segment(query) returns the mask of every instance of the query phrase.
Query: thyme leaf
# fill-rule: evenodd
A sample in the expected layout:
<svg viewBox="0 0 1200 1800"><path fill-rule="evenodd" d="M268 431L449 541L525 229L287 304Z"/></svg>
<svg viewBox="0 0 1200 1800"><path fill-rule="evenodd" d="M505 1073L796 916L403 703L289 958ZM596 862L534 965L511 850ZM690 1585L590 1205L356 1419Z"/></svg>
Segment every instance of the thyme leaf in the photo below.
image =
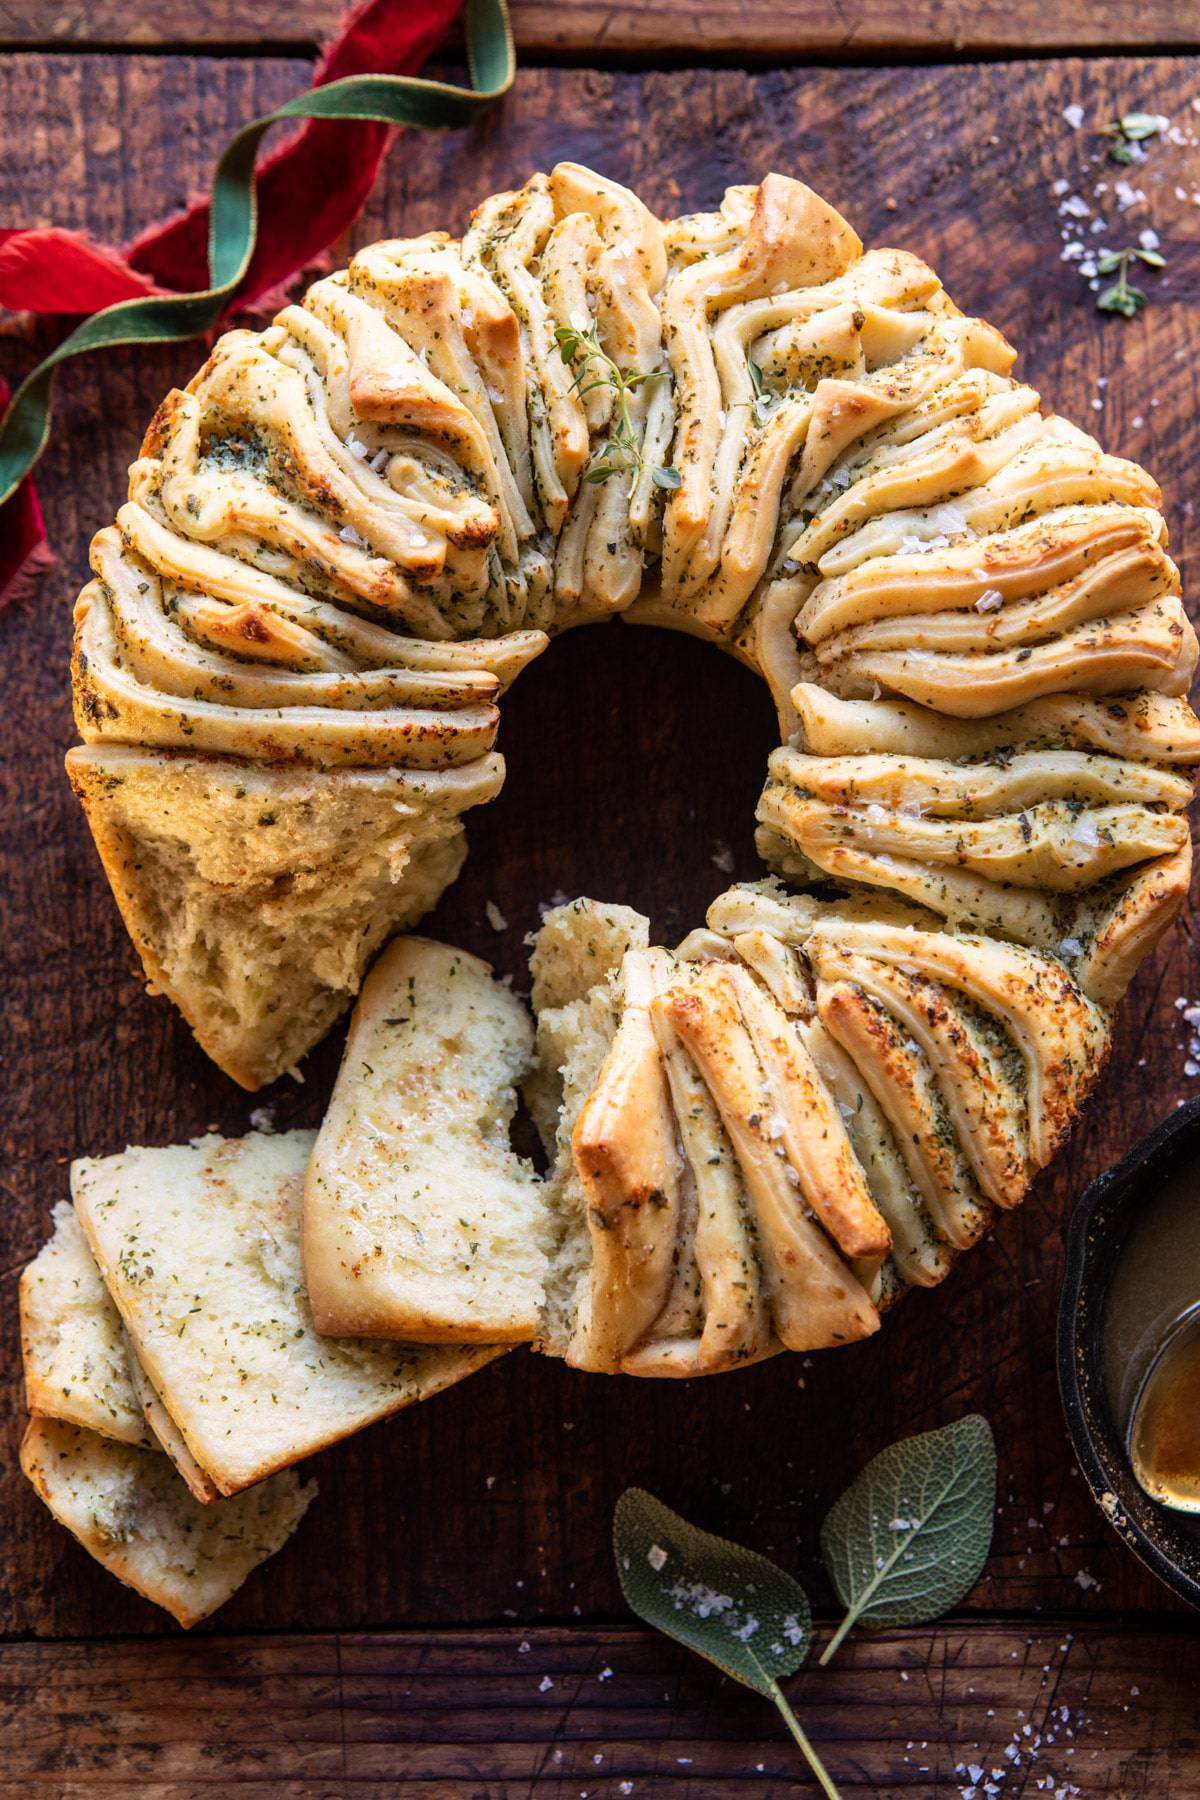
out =
<svg viewBox="0 0 1200 1800"><path fill-rule="evenodd" d="M654 487L671 491L681 486L681 476L676 467L645 463L629 407L630 396L647 383L669 378L667 370L641 371L622 369L600 344L597 327L594 322L585 329L572 326L557 326L554 335L562 362L575 371L572 386L581 399L597 389L609 388L613 394L613 418L608 439L598 445L583 480L593 484L603 483L615 475L628 474L630 496L647 468Z"/></svg>
<svg viewBox="0 0 1200 1800"><path fill-rule="evenodd" d="M1135 260L1153 269L1160 269L1166 266L1166 259L1155 249L1131 246L1119 251L1104 251L1097 260L1097 270L1102 275L1115 274L1118 279L1098 294L1096 301L1097 311L1122 314L1125 318L1132 318L1149 302L1145 291L1129 282L1129 267Z"/></svg>
<svg viewBox="0 0 1200 1800"><path fill-rule="evenodd" d="M1163 128L1164 120L1158 115L1140 112L1131 112L1113 120L1101 130L1100 135L1108 139L1108 159L1117 164L1129 164L1137 159L1133 146L1159 135Z"/></svg>

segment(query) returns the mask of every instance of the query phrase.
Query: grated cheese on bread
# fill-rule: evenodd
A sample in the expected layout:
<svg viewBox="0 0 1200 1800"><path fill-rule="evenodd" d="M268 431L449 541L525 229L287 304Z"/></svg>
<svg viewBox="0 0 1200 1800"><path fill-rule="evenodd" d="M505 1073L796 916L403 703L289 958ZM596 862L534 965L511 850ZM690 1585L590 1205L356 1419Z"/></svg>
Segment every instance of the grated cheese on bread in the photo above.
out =
<svg viewBox="0 0 1200 1800"><path fill-rule="evenodd" d="M232 1494L366 1425L453 1384L501 1352L491 1346L433 1347L323 1338L316 1332L305 1288L300 1245L302 1186L314 1133L297 1131L229 1140L214 1135L167 1149L130 1148L120 1155L76 1161L70 1174L76 1211L140 1362L192 1455L223 1494Z"/></svg>
<svg viewBox="0 0 1200 1800"><path fill-rule="evenodd" d="M295 1530L316 1493L315 1483L303 1483L289 1470L240 1495L204 1506L190 1494L166 1456L108 1438L67 1422L34 1416L21 1445L21 1468L53 1515L104 1568L166 1611L187 1629L222 1606L259 1564L279 1550Z"/></svg>
<svg viewBox="0 0 1200 1800"><path fill-rule="evenodd" d="M512 1148L507 1131L516 1106L516 1085L532 1061L532 1031L525 1007L477 958L425 938L395 940L375 964L356 1006L337 1083L307 1169L302 1243L309 1295L317 1327L330 1335L360 1334L425 1342L518 1342L536 1336L550 1226L536 1173Z"/></svg>

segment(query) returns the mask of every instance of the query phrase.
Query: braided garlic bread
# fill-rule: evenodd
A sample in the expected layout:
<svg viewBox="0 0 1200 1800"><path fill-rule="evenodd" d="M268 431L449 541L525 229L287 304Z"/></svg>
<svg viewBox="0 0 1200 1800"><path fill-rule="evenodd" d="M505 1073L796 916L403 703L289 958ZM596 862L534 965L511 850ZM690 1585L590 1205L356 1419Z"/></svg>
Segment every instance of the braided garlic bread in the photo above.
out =
<svg viewBox="0 0 1200 1800"><path fill-rule="evenodd" d="M846 221L802 184L779 175L729 190L718 211L659 222L633 194L591 171L565 163L481 204L461 242L438 232L369 246L260 332L230 331L186 390L167 396L148 433L116 525L98 534L76 620L75 711L85 744L68 763L122 910L152 980L175 1000L220 1066L252 1089L297 1062L356 991L378 945L429 907L462 863L464 811L494 795L504 771L493 749L502 690L559 629L614 614L705 635L764 674L782 723L759 809L761 852L786 879L827 892L828 920L867 906L853 933L814 925L802 953L820 1003L805 1027L849 1054L849 1038L921 1106L921 1081L876 1027L878 1011L919 1014L923 982L948 980L949 947L991 971L1036 971L1061 994L1081 1091L1104 1036L1094 1008L1110 1008L1180 905L1190 876L1189 767L1200 759L1200 725L1184 698L1197 655L1151 478L1052 413L1010 373L1015 353L995 329L958 311L926 264L902 250L864 250ZM623 979L632 1071L667 1037L700 1067L712 1031L767 1033L746 977L718 969L676 1010L671 959L644 943ZM919 908L929 967L890 962L883 925L898 904ZM1058 1131L1032 1115L1005 1192ZM963 1101L955 1136L992 1132ZM944 1150L980 1179L978 1145Z"/></svg>

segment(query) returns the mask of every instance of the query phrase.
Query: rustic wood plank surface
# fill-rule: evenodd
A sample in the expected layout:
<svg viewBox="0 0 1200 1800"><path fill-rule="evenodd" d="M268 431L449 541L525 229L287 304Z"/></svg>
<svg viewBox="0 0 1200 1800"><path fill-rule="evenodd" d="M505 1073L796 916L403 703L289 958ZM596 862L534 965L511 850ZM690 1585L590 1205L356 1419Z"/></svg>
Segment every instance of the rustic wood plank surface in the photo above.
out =
<svg viewBox="0 0 1200 1800"><path fill-rule="evenodd" d="M636 1383L590 1378L519 1351L434 1403L317 1459L325 1494L293 1546L227 1610L229 1626L322 1628L612 1613L618 1602L606 1541L614 1495L634 1479L813 1568L816 1514L874 1448L975 1406L991 1417L1003 1449L1004 1505L980 1605L1004 1609L1170 1604L1105 1530L1070 1469L1050 1354L1068 1198L1187 1092L1174 995L1200 991L1200 972L1186 931L1178 931L1139 981L1123 1015L1116 1056L1084 1130L1032 1199L938 1291L912 1298L873 1342L807 1362L789 1357L709 1383ZM1090 140L1058 116L1069 95L1097 118L1133 101L1182 118L1196 86L1196 64L1167 60L789 75L526 73L506 109L473 133L403 140L356 236L461 223L472 200L563 154L595 161L663 207L712 203L727 180L773 166L802 173L848 210L868 240L895 239L932 258L963 305L986 311L1026 349L1024 369L1066 413L1098 425L1112 448L1143 456L1167 486L1174 544L1186 563L1192 530L1189 477L1200 453L1194 356L1197 208L1173 196L1198 184L1195 149L1164 144L1139 181L1151 198L1121 222L1129 233L1154 220L1170 262L1152 306L1136 323L1100 319L1074 265L1060 261L1057 179L1091 193ZM11 719L0 752L7 834L3 940L10 1018L1 1263L10 1296L21 1264L40 1243L70 1155L185 1137L211 1122L237 1132L256 1105L209 1066L170 1006L148 998L59 764L72 733L64 675L73 595L90 533L112 516L141 426L164 389L195 367L196 347L96 358L68 374L42 485L60 568L41 599L0 619ZM726 878L711 860L728 844L738 875L755 874L751 815L773 729L764 693L742 669L688 639L618 626L570 635L524 677L506 704L503 738L511 772L502 799L473 819L469 865L430 926L525 980L523 937L554 892L591 892L644 906L667 939L697 921ZM234 121L283 97L298 74L288 62L29 57L0 70L0 106L25 109L44 188L4 194L5 204L118 236L139 226L199 176ZM165 1626L66 1544L7 1460L0 1487L5 1519L0 1630L64 1635ZM308 1081L268 1095L281 1125L318 1119L337 1063L337 1037L310 1060ZM5 1391L16 1397L16 1337L11 1302L3 1339ZM901 117L911 155L884 152ZM490 899L510 923L500 934L485 923ZM1084 1595L1074 1577L1083 1567L1103 1584ZM1005 124L989 144L978 119Z"/></svg>
<svg viewBox="0 0 1200 1800"><path fill-rule="evenodd" d="M524 58L600 63L632 58L652 64L771 58L829 58L843 60L918 55L1024 55L1050 52L1186 49L1200 45L1200 15L1191 0L1063 0L1050 5L1028 0L801 0L510 0L514 37ZM17 47L78 46L283 48L314 46L334 28L344 9L340 0L209 0L202 8L172 0L137 14L127 0L6 0L0 7L0 44Z"/></svg>
<svg viewBox="0 0 1200 1800"><path fill-rule="evenodd" d="M199 362L198 347L121 353L74 366L61 383L54 440L39 477L59 566L39 600L0 616L0 662L10 724L0 743L0 919L7 1013L4 1155L0 1636L70 1640L130 1633L132 1644L10 1644L1 1650L0 1792L39 1781L62 1794L122 1783L136 1743L138 1793L176 1796L260 1783L281 1796L377 1789L432 1794L605 1793L672 1781L693 1796L727 1792L734 1777L790 1783L795 1766L770 1717L681 1660L618 1721L620 1739L640 1747L620 1776L545 1759L575 1739L559 1700L521 1712L506 1750L470 1710L494 1670L499 1692L537 1622L581 1619L560 1645L564 1671L608 1652L596 1622L621 1615L607 1535L615 1495L631 1480L795 1567L826 1607L815 1533L824 1508L868 1456L893 1438L978 1408L994 1423L1002 1459L995 1549L970 1607L1020 1622L947 1627L857 1648L829 1724L884 1792L958 1792L952 1766L975 1733L1002 1750L1025 1688L933 1715L967 1656L1041 1670L1067 1619L1080 1629L1074 1670L1103 1673L1110 1722L1087 1793L1187 1796L1200 1791L1196 1725L1179 1683L1197 1676L1190 1639L1142 1632L1135 1620L1180 1610L1105 1529L1071 1464L1055 1388L1051 1342L1069 1199L1190 1090L1174 997L1200 994L1200 957L1187 928L1172 935L1127 1001L1111 1069L1075 1143L1025 1206L940 1289L907 1302L876 1340L833 1356L782 1359L711 1383L636 1383L583 1376L519 1351L434 1403L316 1459L322 1495L295 1540L190 1647L137 1644L174 1627L98 1569L49 1519L14 1469L21 1413L15 1321L16 1274L42 1240L71 1155L245 1127L255 1105L210 1068L169 1006L148 998L60 766L73 735L65 677L70 612L91 532L112 518L141 429L161 394ZM986 312L1023 348L1023 371L1058 407L1158 474L1185 578L1196 546L1190 479L1200 457L1195 343L1200 275L1198 62L1156 58L887 69L652 74L527 69L506 106L473 132L401 139L354 239L461 223L475 199L565 155L595 163L665 209L712 204L725 184L774 167L802 176L844 208L868 241L896 241L932 259L964 307ZM471 823L468 868L429 926L525 981L523 937L554 892L589 892L643 906L667 939L694 923L728 878L713 857L753 876L752 814L773 729L765 694L743 670L689 639L617 626L571 635L523 677L504 708L505 794ZM0 63L0 107L25 130L23 155L0 165L0 217L76 225L121 240L199 186L228 132L304 84L302 60L29 54ZM1169 260L1145 316L1104 320L1062 241L1122 243L1153 227ZM1134 106L1171 115L1177 141L1156 144L1119 200L1096 138L1062 118L1077 103L1089 125ZM337 1066L337 1035L310 1062L303 1088L285 1082L265 1098L281 1126L317 1120ZM349 1631L414 1627L404 1640L215 1640L214 1632ZM405 1658L442 1660L442 1698L404 1714ZM694 1772L644 1748L678 1727L681 1756L705 1746ZM902 1764L908 1737L937 1748L936 1780ZM36 348L17 336L0 345L4 373L22 374ZM433 1627L508 1623L493 1637L438 1636ZM278 1684L299 1683L286 1658L307 1670L286 1724ZM1121 1712L1125 1677L1154 1703ZM498 934L485 921L490 899L509 922ZM227 1700L205 1682L235 1669Z"/></svg>
<svg viewBox="0 0 1200 1800"><path fill-rule="evenodd" d="M766 1800L797 1793L797 1755L773 1709L674 1647L637 1631L536 1629L525 1633L441 1631L410 1635L223 1638L192 1644L11 1645L0 1649L0 1733L9 1749L0 1773L0 1795L135 1793L143 1800L198 1800L237 1789L293 1800L401 1793L422 1800L668 1796L700 1800L743 1794ZM844 1797L958 1795L990 1780L1001 1794L1192 1800L1200 1681L1200 1649L1194 1632L1133 1626L1123 1631L1058 1619L1026 1625L974 1623L931 1629L917 1643L895 1632L853 1641L836 1664L789 1681L787 1692Z"/></svg>

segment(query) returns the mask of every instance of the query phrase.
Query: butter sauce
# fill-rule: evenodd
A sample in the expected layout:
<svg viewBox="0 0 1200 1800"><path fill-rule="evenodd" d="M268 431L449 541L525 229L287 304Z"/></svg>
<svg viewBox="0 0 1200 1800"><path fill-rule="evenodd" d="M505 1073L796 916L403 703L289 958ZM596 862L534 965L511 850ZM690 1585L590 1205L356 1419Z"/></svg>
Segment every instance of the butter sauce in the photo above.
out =
<svg viewBox="0 0 1200 1800"><path fill-rule="evenodd" d="M1181 1167L1146 1204L1119 1252L1106 1301L1103 1325L1103 1356L1106 1394L1116 1427L1128 1449L1136 1478L1151 1497L1174 1509L1200 1513L1200 1165Z"/></svg>

